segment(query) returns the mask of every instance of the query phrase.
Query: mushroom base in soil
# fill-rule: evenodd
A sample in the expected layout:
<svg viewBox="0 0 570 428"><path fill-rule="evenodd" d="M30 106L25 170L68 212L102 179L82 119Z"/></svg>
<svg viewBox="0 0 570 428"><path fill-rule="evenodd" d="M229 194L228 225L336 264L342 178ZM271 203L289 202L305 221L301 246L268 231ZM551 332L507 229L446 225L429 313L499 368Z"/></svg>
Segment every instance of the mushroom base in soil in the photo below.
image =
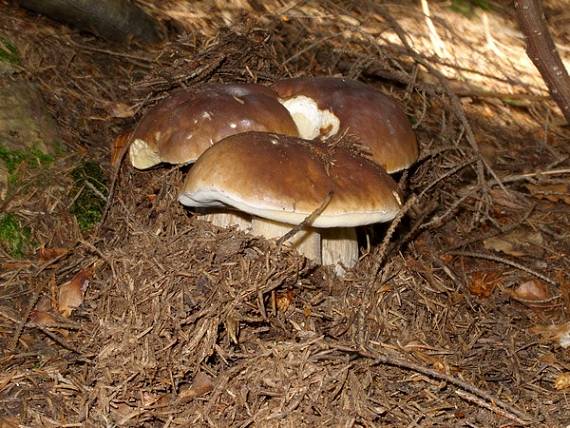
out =
<svg viewBox="0 0 570 428"><path fill-rule="evenodd" d="M200 218L218 227L223 228L234 227L243 232L251 232L252 228L252 220L249 214L225 208L196 208L195 212L200 215Z"/></svg>
<svg viewBox="0 0 570 428"><path fill-rule="evenodd" d="M321 241L320 234L311 228L307 228L301 230L285 242L284 245L297 251L302 255L318 264L322 264L321 245ZM252 228L251 233L256 236L261 236L267 239L278 239L285 235L295 226L261 218L255 216L252 220Z"/></svg>
<svg viewBox="0 0 570 428"><path fill-rule="evenodd" d="M325 260L331 264L352 265L358 257L357 246L352 229L358 226L392 220L400 210L400 201L396 183L379 165L359 155L357 151L337 141L334 145L320 144L298 138L283 135L258 132L248 132L227 137L206 151L198 160L189 172L178 200L183 204L192 207L230 207L253 216L253 233L258 231L269 238L283 235L318 209L333 194L324 210L310 224L315 229L300 232L293 240L299 239L306 242L298 248L315 261L323 260L316 242L319 238L318 231L339 228L340 237L332 240L335 244L329 248L325 248ZM267 233L267 222L257 221L258 217L279 224L280 232L274 232L272 222ZM340 255L346 251L349 256Z"/></svg>

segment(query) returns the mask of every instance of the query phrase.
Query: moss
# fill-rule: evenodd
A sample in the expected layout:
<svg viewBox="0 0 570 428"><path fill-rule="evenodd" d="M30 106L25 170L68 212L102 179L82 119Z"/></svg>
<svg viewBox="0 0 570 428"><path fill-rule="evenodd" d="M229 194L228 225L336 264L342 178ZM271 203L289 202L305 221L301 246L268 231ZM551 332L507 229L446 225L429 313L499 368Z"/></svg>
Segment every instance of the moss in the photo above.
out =
<svg viewBox="0 0 570 428"><path fill-rule="evenodd" d="M0 243L11 256L17 258L21 258L24 254L31 244L31 233L29 228L22 226L17 217L13 214L8 213L0 215Z"/></svg>
<svg viewBox="0 0 570 428"><path fill-rule="evenodd" d="M48 166L54 161L54 157L43 152L36 148L32 148L21 150L13 150L9 149L0 142L0 160L4 162L10 175L9 178L11 182L16 181L16 172L18 167L21 163L26 162L30 168L36 168Z"/></svg>
<svg viewBox="0 0 570 428"><path fill-rule="evenodd" d="M106 201L103 199L107 197L108 190L106 185L107 181L103 172L99 165L93 161L85 161L72 171L72 176L74 183L74 190L73 195L79 193L74 202L70 211L75 216L82 231L89 231L101 218Z"/></svg>
<svg viewBox="0 0 570 428"><path fill-rule="evenodd" d="M8 40L0 35L0 62L9 63L9 64L18 65L20 64L20 57L17 48Z"/></svg>

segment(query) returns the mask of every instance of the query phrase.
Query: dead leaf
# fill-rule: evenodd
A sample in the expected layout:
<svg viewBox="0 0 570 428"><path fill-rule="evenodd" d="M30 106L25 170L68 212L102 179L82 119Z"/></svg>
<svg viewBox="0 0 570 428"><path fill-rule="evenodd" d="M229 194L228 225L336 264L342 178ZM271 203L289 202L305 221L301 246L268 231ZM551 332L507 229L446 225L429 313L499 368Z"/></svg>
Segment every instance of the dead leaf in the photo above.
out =
<svg viewBox="0 0 570 428"><path fill-rule="evenodd" d="M509 255L518 257L523 256L526 254L531 254L536 257L540 257L544 251L540 247L543 243L543 238L540 232L536 232L526 228L520 228L505 234L486 239L482 242L486 249L505 253Z"/></svg>
<svg viewBox="0 0 570 428"><path fill-rule="evenodd" d="M286 312L289 307L293 301L294 295L293 291L291 290L287 290L286 292L282 293L277 293L275 298L276 304L278 311L283 313Z"/></svg>
<svg viewBox="0 0 570 428"><path fill-rule="evenodd" d="M91 267L86 269L83 269L79 272L69 281L59 287L58 300L58 310L63 316L67 317L71 316L72 312L82 304L84 294L89 284L89 281L94 273Z"/></svg>
<svg viewBox="0 0 570 428"><path fill-rule="evenodd" d="M559 374L556 378L554 384L555 389L559 390L566 389L570 388L570 372L566 372Z"/></svg>
<svg viewBox="0 0 570 428"><path fill-rule="evenodd" d="M42 310L34 310L30 313L29 320L37 325L44 326L52 325L57 322L54 316L50 312Z"/></svg>
<svg viewBox="0 0 570 428"><path fill-rule="evenodd" d="M560 325L538 326L532 327L529 331L534 334L538 334L542 336L543 340L555 343L563 348L567 348L570 347L570 321Z"/></svg>
<svg viewBox="0 0 570 428"><path fill-rule="evenodd" d="M148 392L142 392L141 397L141 402L144 407L156 406L165 405L168 403L169 399L167 395L161 395Z"/></svg>
<svg viewBox="0 0 570 428"><path fill-rule="evenodd" d="M532 279L521 284L512 291L511 295L515 300L540 301L547 299L550 297L549 287L544 283L536 279Z"/></svg>
<svg viewBox="0 0 570 428"><path fill-rule="evenodd" d="M126 132L117 136L114 140L112 144L111 151L111 166L115 169L121 161L130 141L131 134L130 132Z"/></svg>
<svg viewBox="0 0 570 428"><path fill-rule="evenodd" d="M224 325L229 338L231 342L237 345L239 342L239 335L240 327L239 320L233 314L229 314L224 321Z"/></svg>
<svg viewBox="0 0 570 428"><path fill-rule="evenodd" d="M501 206L501 207L513 210L522 210L528 208L522 203L520 198L513 197L512 193L508 193L498 188L490 190L490 194L494 202L495 206Z"/></svg>
<svg viewBox="0 0 570 428"><path fill-rule="evenodd" d="M119 118L129 118L135 115L135 110L133 107L121 102L112 102L107 105L107 109L112 117Z"/></svg>
<svg viewBox="0 0 570 428"><path fill-rule="evenodd" d="M496 272L483 272L477 271L472 274L468 285L469 291L474 295L483 298L487 298L491 296L500 279L500 274Z"/></svg>
<svg viewBox="0 0 570 428"><path fill-rule="evenodd" d="M69 250L66 248L40 248L38 251L38 255L41 260L44 261L48 261L64 255L68 253Z"/></svg>
<svg viewBox="0 0 570 428"><path fill-rule="evenodd" d="M0 271L4 271L15 270L26 268L33 264L29 261L8 261L10 262L6 262L0 263Z"/></svg>
<svg viewBox="0 0 570 428"><path fill-rule="evenodd" d="M181 391L178 397L178 401L185 401L194 399L194 398L203 396L210 392L214 389L214 384L212 378L203 372L198 372L194 377L191 387L187 389Z"/></svg>
<svg viewBox="0 0 570 428"><path fill-rule="evenodd" d="M543 184L539 185L527 184L526 186L527 188L533 196L539 199L545 199L551 202L557 202L561 201L566 204L570 205L570 184L564 183L558 183L554 184Z"/></svg>
<svg viewBox="0 0 570 428"><path fill-rule="evenodd" d="M0 417L0 428L17 428L21 426L20 423L19 419L15 416L4 416Z"/></svg>

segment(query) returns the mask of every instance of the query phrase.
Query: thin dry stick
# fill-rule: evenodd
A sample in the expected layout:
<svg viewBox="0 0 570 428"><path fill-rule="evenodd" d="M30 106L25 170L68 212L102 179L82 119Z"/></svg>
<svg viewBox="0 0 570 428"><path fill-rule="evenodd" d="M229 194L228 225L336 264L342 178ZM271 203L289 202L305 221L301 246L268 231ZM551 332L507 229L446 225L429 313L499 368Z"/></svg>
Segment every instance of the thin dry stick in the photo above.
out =
<svg viewBox="0 0 570 428"><path fill-rule="evenodd" d="M510 419L517 423L517 424L524 425L528 424L528 422L505 410L497 406L492 402L487 402L474 395L464 391L460 390L456 390L455 393L463 399L469 402L473 403L505 418Z"/></svg>
<svg viewBox="0 0 570 428"><path fill-rule="evenodd" d="M387 249L393 235L396 229L404 216L415 203L418 199L416 195L412 195L401 208L398 214L392 222L389 227L378 251L378 257L375 265L372 271L374 273L371 277L371 283L374 283L381 269L386 257L387 253Z"/></svg>
<svg viewBox="0 0 570 428"><path fill-rule="evenodd" d="M10 344L10 349L14 351L17 347L19 339L24 329L32 311L36 305L38 301L42 291L43 287L39 287L34 293L27 308L23 315L23 316L18 325Z"/></svg>
<svg viewBox="0 0 570 428"><path fill-rule="evenodd" d="M486 40L487 44L487 48L492 52L499 57L503 58L504 56L503 54L496 44L494 39L491 33L488 16L484 11L482 14L482 21Z"/></svg>
<svg viewBox="0 0 570 428"><path fill-rule="evenodd" d="M441 181L450 176L454 174L465 167L468 166L477 161L476 157L467 160L456 166L432 182L423 190L419 196L421 198L432 188L436 185Z"/></svg>
<svg viewBox="0 0 570 428"><path fill-rule="evenodd" d="M561 175L570 174L570 168L564 168L562 169L558 169L542 171L538 171L524 174L507 176L500 179L503 183L507 183L512 182L525 180L531 178L544 176L551 175ZM489 184L491 185L496 184L493 179Z"/></svg>
<svg viewBox="0 0 570 428"><path fill-rule="evenodd" d="M532 275L546 282L551 285L558 287L558 283L548 277L525 266L516 262L497 256L493 255L475 252L463 251L449 251L445 254L468 257L479 258L497 262L502 263L523 271Z"/></svg>
<svg viewBox="0 0 570 428"><path fill-rule="evenodd" d="M33 324L34 327L38 329L44 334L62 347L79 355L83 355L81 354L83 353L76 348L65 341L64 339L53 333L46 328L38 324Z"/></svg>
<svg viewBox="0 0 570 428"><path fill-rule="evenodd" d="M480 233L476 236L462 241L448 248L446 252L455 250L462 247L494 237L500 234L505 234L510 232L514 230L521 225L526 222L534 210L537 204L533 204L522 217L518 220L504 227L502 227L497 230L492 230L491 232L482 234Z"/></svg>
<svg viewBox="0 0 570 428"><path fill-rule="evenodd" d="M299 224L295 226L284 235L276 241L277 246L281 246L284 242L291 238L301 230L306 227L310 226L313 222L324 210L330 202L333 196L334 192L330 191L327 195L319 207L316 209L309 215Z"/></svg>
<svg viewBox="0 0 570 428"><path fill-rule="evenodd" d="M105 206L99 223L95 232L95 236L99 236L108 214L110 210L111 205L113 201L116 187L116 183L117 183L123 161L128 151L130 145L130 141L122 147L118 157L117 162L112 172L113 175L110 187L108 193ZM131 139L128 135L127 139Z"/></svg>
<svg viewBox="0 0 570 428"><path fill-rule="evenodd" d="M388 365L410 370L423 374L432 378L442 380L456 386L501 408L515 417L519 418L527 423L535 422L530 416L507 403L482 390L471 384L451 376L426 367L391 356L379 354L375 352L351 349L341 349L341 350L355 353L365 358L374 359L372 365Z"/></svg>
<svg viewBox="0 0 570 428"><path fill-rule="evenodd" d="M444 57L448 56L447 50L443 41L439 35L431 17L431 14L428 2L427 0L421 0L422 11L424 14L427 27L428 27L429 37L433 47L435 54L440 57Z"/></svg>
<svg viewBox="0 0 570 428"><path fill-rule="evenodd" d="M367 329L365 328L366 318L372 309L373 301L370 296L376 291L375 283L386 258L388 251L388 246L395 231L404 216L414 204L417 200L416 195L412 195L402 207L388 229L380 247L377 253L377 259L372 270L372 274L370 277L369 284L364 291L362 299L365 303L361 305L356 315L356 322L358 326L357 331L357 342L362 345L366 343L366 337Z"/></svg>

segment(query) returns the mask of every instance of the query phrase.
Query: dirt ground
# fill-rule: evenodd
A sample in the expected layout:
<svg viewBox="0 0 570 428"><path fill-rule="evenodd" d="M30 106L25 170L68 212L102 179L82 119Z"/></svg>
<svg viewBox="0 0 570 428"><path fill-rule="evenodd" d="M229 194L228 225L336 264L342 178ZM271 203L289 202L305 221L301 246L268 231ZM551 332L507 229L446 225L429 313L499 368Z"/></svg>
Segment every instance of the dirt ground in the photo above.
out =
<svg viewBox="0 0 570 428"><path fill-rule="evenodd" d="M19 255L3 245L0 251L0 427L198 426L265 427L337 426L347 427L438 426L486 427L527 426L570 427L570 131L527 56L508 1L468 2L429 2L436 32L430 31L419 2L242 0L196 2L139 0L139 4L162 23L166 42L153 46L119 46L23 10L11 1L0 0L0 34L18 49L17 77L35 83L57 123L64 150L49 163L21 162L0 207L23 230ZM363 254L358 265L343 278L261 238L214 227L180 205L175 198L188 167L162 166L142 172L119 160L120 135L131 130L143 113L171 90L211 82L269 82L296 76L341 75L361 80L396 98L409 116L420 142L420 160L398 179L409 204L404 217L393 225L363 229ZM560 52L570 67L570 15L564 2L544 0L547 16ZM474 2L488 7L469 9Z"/></svg>

